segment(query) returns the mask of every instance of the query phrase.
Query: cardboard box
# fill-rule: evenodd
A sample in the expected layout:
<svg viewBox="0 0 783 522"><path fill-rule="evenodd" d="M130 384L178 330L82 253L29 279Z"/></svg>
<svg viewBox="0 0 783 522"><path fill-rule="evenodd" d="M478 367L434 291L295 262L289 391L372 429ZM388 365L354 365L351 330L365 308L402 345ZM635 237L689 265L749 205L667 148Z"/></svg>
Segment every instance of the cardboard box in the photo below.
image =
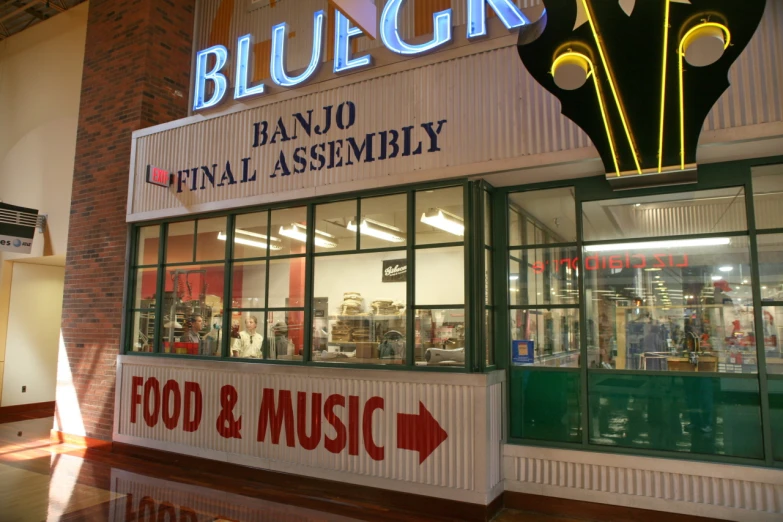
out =
<svg viewBox="0 0 783 522"><path fill-rule="evenodd" d="M361 342L356 344L356 358L361 359L375 359L379 358L378 344L370 342Z"/></svg>

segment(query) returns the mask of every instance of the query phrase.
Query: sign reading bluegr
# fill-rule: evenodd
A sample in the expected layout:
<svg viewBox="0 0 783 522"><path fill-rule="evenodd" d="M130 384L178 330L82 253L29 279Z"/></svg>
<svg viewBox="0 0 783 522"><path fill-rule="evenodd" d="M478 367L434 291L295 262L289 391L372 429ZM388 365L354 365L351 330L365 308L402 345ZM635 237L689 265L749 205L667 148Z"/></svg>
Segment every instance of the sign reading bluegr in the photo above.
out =
<svg viewBox="0 0 783 522"><path fill-rule="evenodd" d="M433 153L441 151L440 138L449 123L446 119L402 126L394 129L381 129L361 135L351 135L357 119L357 108L355 103L347 101L335 106L331 105L279 117L275 120L265 120L254 122L250 129L250 145L253 150L271 147L279 149L273 156L276 160L262 173L251 167L253 160L252 156L241 158L222 158L208 165L199 165L176 172L176 193L226 187L240 183L256 183L259 175L278 178L296 175L316 175L322 171L365 163L370 163Z"/></svg>

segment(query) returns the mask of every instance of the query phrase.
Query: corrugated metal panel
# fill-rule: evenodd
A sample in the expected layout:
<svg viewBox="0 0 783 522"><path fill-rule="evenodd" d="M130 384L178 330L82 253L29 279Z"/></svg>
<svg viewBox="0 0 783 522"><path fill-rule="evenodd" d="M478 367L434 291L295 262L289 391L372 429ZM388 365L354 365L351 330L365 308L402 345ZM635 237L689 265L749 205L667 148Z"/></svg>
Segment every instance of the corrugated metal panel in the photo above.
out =
<svg viewBox="0 0 783 522"><path fill-rule="evenodd" d="M316 378L311 374L275 373L259 374L126 364L122 366L121 401L118 434L216 451L318 468L455 489L474 490L474 428L476 409L472 386L402 382L366 379ZM324 446L324 436L334 437L335 433L329 424L323 421L324 434L315 450L307 451L298 446L288 448L283 435L279 445L271 444L268 433L265 444L257 441L260 400L265 388L291 390L295 413L298 392L306 392L308 399L307 430L310 434L310 399L313 393L321 393L324 401L329 395L358 396L361 409L370 397L384 398L383 411L374 413L372 425L373 439L377 445L385 448L385 459L381 461L372 460L361 446L359 456L350 456L346 450L338 454L329 453ZM204 398L202 424L196 432L188 433L178 427L169 431L160 421L151 428L142 418L143 407L139 407L137 422L131 424L129 409L132 403L132 376L141 377L145 382L154 376L162 386L170 379L178 382L181 389L186 381L199 382ZM449 436L421 465L417 452L397 448L397 413L418 414L421 401ZM242 415L242 439L219 437L215 426L221 411L221 390L227 384L237 389L240 399L233 411L235 420ZM347 425L347 410L338 409L340 415Z"/></svg>
<svg viewBox="0 0 783 522"><path fill-rule="evenodd" d="M647 470L601 464L595 462L600 456L584 457L584 453L573 453L573 460L514 456L505 455L505 480L525 485L552 486L575 489L587 492L595 492L643 497L671 502L676 501L750 511L748 519L753 519L753 513L783 514L783 485L779 484L685 473ZM705 511L700 514L709 516L711 512Z"/></svg>
<svg viewBox="0 0 783 522"><path fill-rule="evenodd" d="M418 171L438 169L585 147L590 141L577 126L561 115L559 101L545 92L520 64L513 46L433 64L214 118L137 139L133 213L179 208L220 201L234 201L265 194L283 194L297 190L381 178ZM290 159L296 147L352 136L359 138L367 134L448 119L441 136L441 152L410 156L284 177L270 178L281 151ZM315 136L252 149L253 122L268 121L273 125L281 117L291 123L293 113L316 109L315 120L320 121L319 108L330 105L336 106L345 101L353 101L357 107L357 124L347 131L334 130L324 137ZM221 170L229 159L235 172L244 157L251 157L251 170L258 170L258 182L178 194L145 183L145 166L151 164L172 170L217 165Z"/></svg>
<svg viewBox="0 0 783 522"><path fill-rule="evenodd" d="M487 462L490 482L489 487L491 488L502 481L502 444L504 440L503 431L503 420L505 417L505 411L503 401L504 391L504 387L501 382L490 387L488 391L489 397L489 406L488 410L490 427L489 433L488 452L489 457Z"/></svg>
<svg viewBox="0 0 783 522"><path fill-rule="evenodd" d="M729 78L731 86L718 101L705 122L704 131L726 129L758 124L783 121L783 0L768 0L760 26L747 48L730 70Z"/></svg>

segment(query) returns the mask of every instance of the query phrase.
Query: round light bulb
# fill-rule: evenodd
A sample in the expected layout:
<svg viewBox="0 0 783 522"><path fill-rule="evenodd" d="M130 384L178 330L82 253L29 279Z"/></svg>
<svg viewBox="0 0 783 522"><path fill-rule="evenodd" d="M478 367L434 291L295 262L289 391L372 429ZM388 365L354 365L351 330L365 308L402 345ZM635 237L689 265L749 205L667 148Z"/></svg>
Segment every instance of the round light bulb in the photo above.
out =
<svg viewBox="0 0 783 522"><path fill-rule="evenodd" d="M716 62L722 57L726 45L724 32L718 27L709 25L707 26L699 27L689 34L683 45L685 61L689 64L696 67L702 67L710 65Z"/></svg>
<svg viewBox="0 0 783 522"><path fill-rule="evenodd" d="M559 88L566 90L575 90L583 86L587 80L589 69L589 64L585 57L576 53L568 53L557 58L553 65L552 72L555 83Z"/></svg>

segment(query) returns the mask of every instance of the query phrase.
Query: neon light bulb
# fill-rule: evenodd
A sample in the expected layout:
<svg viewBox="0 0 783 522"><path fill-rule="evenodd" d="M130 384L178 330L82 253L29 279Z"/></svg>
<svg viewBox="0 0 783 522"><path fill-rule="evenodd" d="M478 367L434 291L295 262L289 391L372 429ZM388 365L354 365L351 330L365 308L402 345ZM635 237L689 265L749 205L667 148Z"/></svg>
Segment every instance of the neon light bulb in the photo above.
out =
<svg viewBox="0 0 783 522"><path fill-rule="evenodd" d="M197 53L194 92L194 110L199 110L215 106L221 101L227 90L227 78L220 72L226 64L228 59L228 51L225 46L217 45ZM211 98L207 101L204 100L206 88L206 82L209 80L214 82L215 88ZM206 72L208 60L210 55L215 55L215 63L211 71Z"/></svg>
<svg viewBox="0 0 783 522"><path fill-rule="evenodd" d="M485 4L488 4L495 12L506 28L510 30L516 29L530 23L529 19L525 16L519 8L510 0L468 0L467 13L468 18L467 23L468 30L467 35L468 39L487 35L486 20L487 17Z"/></svg>
<svg viewBox="0 0 783 522"><path fill-rule="evenodd" d="M235 91L234 98L239 99L245 97L263 94L265 91L265 87L263 83L252 87L248 87L248 79L249 75L248 66L250 51L250 46L252 42L252 35L248 34L238 39L238 44L236 72Z"/></svg>
<svg viewBox="0 0 783 522"><path fill-rule="evenodd" d="M303 242L307 242L307 237L306 228L300 224L295 223L289 228L281 226L279 230L279 234L288 238ZM316 229L316 234L314 239L315 245L324 248L333 248L338 245L334 242L326 238L334 238L334 236Z"/></svg>
<svg viewBox="0 0 783 522"><path fill-rule="evenodd" d="M359 227L361 234L371 236L383 240L395 243L400 243L405 242L405 237L398 228L368 219L363 219ZM349 221L346 229L356 232L357 228L355 222Z"/></svg>
<svg viewBox="0 0 783 522"><path fill-rule="evenodd" d="M462 219L455 215L447 212L441 209L431 209L421 216L421 222L458 236L464 236L464 223Z"/></svg>
<svg viewBox="0 0 783 522"><path fill-rule="evenodd" d="M730 238L699 238L695 239L664 241L657 241L634 243L611 244L601 245L592 245L584 247L585 252L603 252L623 250L661 249L708 246L720 246L730 244ZM648 271L653 271L653 269L645 269Z"/></svg>
<svg viewBox="0 0 783 522"><path fill-rule="evenodd" d="M335 56L333 69L334 73L339 73L361 67L372 65L372 58L369 54L356 58L351 58L351 50L350 39L364 33L359 27L351 27L351 21L339 11L336 11L335 30Z"/></svg>
<svg viewBox="0 0 783 522"><path fill-rule="evenodd" d="M452 40L452 9L447 9L434 14L433 19L434 34L431 41L421 44L415 45L404 42L399 32L399 14L405 0L389 0L382 12L380 23L381 38L385 46L393 52L404 55L414 55L424 53L434 49Z"/></svg>
<svg viewBox="0 0 783 522"><path fill-rule="evenodd" d="M286 23L275 25L272 30L271 64L270 69L272 80L278 85L285 87L293 87L306 81L316 72L321 62L321 56L323 48L323 24L325 16L324 11L320 10L314 13L313 46L310 63L304 72L300 76L290 77L286 71L286 52L285 43L288 32Z"/></svg>

